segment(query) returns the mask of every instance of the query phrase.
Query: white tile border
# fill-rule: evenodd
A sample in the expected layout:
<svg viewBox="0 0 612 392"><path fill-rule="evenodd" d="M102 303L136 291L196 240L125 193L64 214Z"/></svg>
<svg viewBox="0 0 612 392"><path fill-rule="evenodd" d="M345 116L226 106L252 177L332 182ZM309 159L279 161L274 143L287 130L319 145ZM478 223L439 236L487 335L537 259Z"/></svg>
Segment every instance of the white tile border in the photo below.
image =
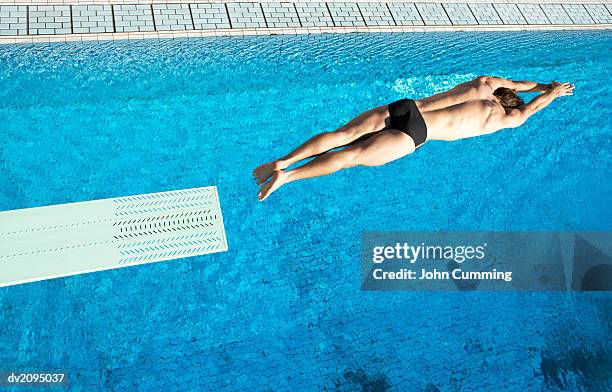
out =
<svg viewBox="0 0 612 392"><path fill-rule="evenodd" d="M15 0L0 0L0 5L36 5L59 4L165 4L188 3L231 3L248 2L251 0L111 0ZM419 0L415 2L436 3L493 3L535 3L542 4L546 3L557 4L608 4L612 3L610 0L510 0L498 0L494 1L490 0L450 0L446 1L436 0ZM291 2L287 0L257 0L258 3ZM409 0L385 0L386 3L395 3L410 2ZM329 3L345 3L350 0L325 0ZM353 0L353 2L371 2L371 0Z"/></svg>
<svg viewBox="0 0 612 392"><path fill-rule="evenodd" d="M23 42L52 42L133 39L227 36L298 34L390 32L426 32L447 31L451 32L470 31L516 31L539 30L612 30L612 24L606 23L580 24L536 24L510 24L461 24L452 25L448 20L443 23L426 23L422 25L389 26L385 25L375 26L376 25L364 26L359 23L355 26L315 27L300 27L272 28L268 27L224 28L201 30L136 31L132 32L95 33L43 35L0 35L0 44ZM113 4L116 8L130 4L153 9L155 6L144 6L144 4L171 4L188 3L193 4L218 3L244 3L245 1L228 0L224 1L215 0L82 0L35 0L26 5L88 5ZM382 0L375 3L409 3L464 4L530 4L539 8L538 4L596 4L605 5L612 4L611 0L606 1L590 0L564 1L558 0L502 0ZM12 0L0 0L0 5L25 5L26 1ZM338 3L334 8L339 9L345 4L355 4L337 0L328 0L324 3ZM283 0L260 0L250 2L262 7L260 3L277 3ZM295 0L287 3L294 4L303 0ZM453 18L457 24L463 19ZM117 21L113 11L114 27ZM153 29L157 28L153 19ZM361 0L356 3L367 3Z"/></svg>
<svg viewBox="0 0 612 392"><path fill-rule="evenodd" d="M47 42L98 41L131 40L189 38L216 37L272 35L303 35L345 33L385 33L420 32L460 32L483 31L493 32L506 31L547 31L570 30L607 30L612 29L612 24L600 25L514 25L494 26L490 25L450 26L388 26L368 27L364 26L346 27L321 27L287 28L229 29L205 30L197 31L193 30L181 31L127 33L72 34L66 35L9 36L0 36L0 44L30 43Z"/></svg>

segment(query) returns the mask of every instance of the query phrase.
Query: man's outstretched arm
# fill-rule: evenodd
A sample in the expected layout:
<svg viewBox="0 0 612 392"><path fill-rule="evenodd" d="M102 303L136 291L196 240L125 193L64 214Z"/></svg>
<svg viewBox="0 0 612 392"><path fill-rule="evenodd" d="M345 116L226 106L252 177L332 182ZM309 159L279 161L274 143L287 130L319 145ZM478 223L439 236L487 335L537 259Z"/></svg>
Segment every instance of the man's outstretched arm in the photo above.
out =
<svg viewBox="0 0 612 392"><path fill-rule="evenodd" d="M531 116L548 106L555 98L569 95L573 95L574 86L568 82L563 83L553 83L550 90L536 97L528 103L510 111L503 119L503 128L513 128L521 125Z"/></svg>
<svg viewBox="0 0 612 392"><path fill-rule="evenodd" d="M501 87L507 88L521 92L547 92L551 90L554 84L544 84L536 82L528 81L514 81L498 77L487 77L486 83L490 86L493 91Z"/></svg>

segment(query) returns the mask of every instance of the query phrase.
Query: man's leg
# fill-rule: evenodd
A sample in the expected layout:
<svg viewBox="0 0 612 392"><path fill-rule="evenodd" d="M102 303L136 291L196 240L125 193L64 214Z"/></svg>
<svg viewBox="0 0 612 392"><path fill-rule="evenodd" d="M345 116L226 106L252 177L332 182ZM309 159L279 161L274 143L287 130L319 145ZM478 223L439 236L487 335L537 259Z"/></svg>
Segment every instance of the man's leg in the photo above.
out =
<svg viewBox="0 0 612 392"><path fill-rule="evenodd" d="M317 177L327 175L342 169L358 166L377 166L393 161L415 151L415 144L409 136L399 130L389 129L381 132L363 141L341 150L326 153L306 164L293 170L284 171L280 170L274 171L271 180L261 187L258 197L262 201L282 185L301 179Z"/></svg>
<svg viewBox="0 0 612 392"><path fill-rule="evenodd" d="M275 170L281 170L285 169L292 164L304 159L326 152L332 149L346 145L369 133L379 131L385 128L388 115L388 105L384 105L365 112L358 116L342 127L334 131L322 133L313 137L283 158L267 163L256 168L253 172L259 185L264 182L271 176Z"/></svg>

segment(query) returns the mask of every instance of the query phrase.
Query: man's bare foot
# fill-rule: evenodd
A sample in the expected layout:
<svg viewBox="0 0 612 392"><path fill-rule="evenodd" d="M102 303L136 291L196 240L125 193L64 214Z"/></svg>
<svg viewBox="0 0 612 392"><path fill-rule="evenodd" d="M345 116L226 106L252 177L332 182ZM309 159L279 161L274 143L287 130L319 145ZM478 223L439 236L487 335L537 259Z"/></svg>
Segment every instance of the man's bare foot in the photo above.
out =
<svg viewBox="0 0 612 392"><path fill-rule="evenodd" d="M272 176L275 170L279 170L280 168L277 161L273 161L259 166L253 170L253 175L255 178L258 185L263 183Z"/></svg>
<svg viewBox="0 0 612 392"><path fill-rule="evenodd" d="M258 196L259 200L262 201L266 199L270 194L276 190L282 185L286 183L287 174L281 170L273 171L270 181L261 186Z"/></svg>

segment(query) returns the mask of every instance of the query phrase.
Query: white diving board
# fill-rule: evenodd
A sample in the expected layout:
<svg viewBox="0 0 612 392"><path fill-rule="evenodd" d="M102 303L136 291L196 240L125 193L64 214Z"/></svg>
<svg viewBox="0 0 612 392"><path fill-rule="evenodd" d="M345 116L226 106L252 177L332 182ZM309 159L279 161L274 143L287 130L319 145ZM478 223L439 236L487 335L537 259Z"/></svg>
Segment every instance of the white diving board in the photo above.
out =
<svg viewBox="0 0 612 392"><path fill-rule="evenodd" d="M216 186L188 189L25 209L0 212L0 287L58 277L218 252L227 251L228 248Z"/></svg>

